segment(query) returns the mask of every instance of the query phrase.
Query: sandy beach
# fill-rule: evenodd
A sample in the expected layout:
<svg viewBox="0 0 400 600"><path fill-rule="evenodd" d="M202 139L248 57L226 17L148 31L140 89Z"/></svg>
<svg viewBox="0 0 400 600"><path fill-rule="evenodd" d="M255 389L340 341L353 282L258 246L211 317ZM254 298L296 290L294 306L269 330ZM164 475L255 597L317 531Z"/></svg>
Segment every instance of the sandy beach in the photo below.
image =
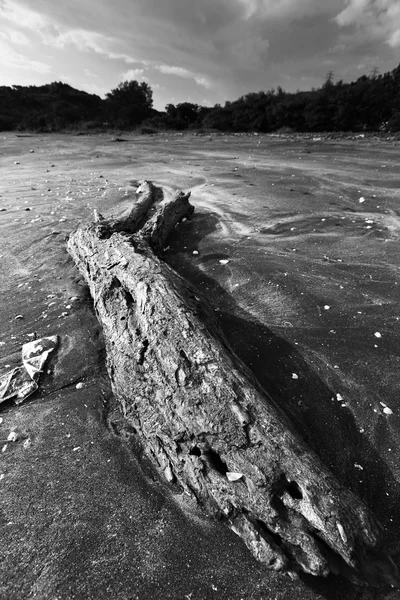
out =
<svg viewBox="0 0 400 600"><path fill-rule="evenodd" d="M399 307L400 167L399 142L372 137L329 139L320 136L204 135L165 134L146 136L106 133L89 135L1 133L0 138L0 321L0 375L21 364L21 345L37 337L59 335L60 345L49 361L38 392L17 408L11 400L0 404L1 573L0 594L9 600L28 598L61 600L73 598L266 600L303 599L395 600L399 591L356 587L338 576L320 580L303 575L297 582L271 572L254 560L240 539L165 481L145 456L114 402L104 364L104 343L87 288L66 251L66 237L81 223L93 219L93 208L105 215L116 214L134 200L137 183L145 178L162 187L167 195L178 189L191 190L195 216L177 226L164 253L165 260L207 296L220 318L223 330L235 351L292 420L299 432L341 481L363 499L382 523L388 552L400 563L400 458ZM11 430L18 434L16 442L6 442Z"/></svg>

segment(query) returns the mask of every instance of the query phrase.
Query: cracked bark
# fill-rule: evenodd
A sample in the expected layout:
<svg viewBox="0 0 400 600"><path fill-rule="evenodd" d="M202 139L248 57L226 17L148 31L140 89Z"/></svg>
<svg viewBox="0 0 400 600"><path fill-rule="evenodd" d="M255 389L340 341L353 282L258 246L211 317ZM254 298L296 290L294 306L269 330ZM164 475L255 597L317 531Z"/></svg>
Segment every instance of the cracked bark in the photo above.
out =
<svg viewBox="0 0 400 600"><path fill-rule="evenodd" d="M68 250L88 283L106 340L107 366L113 389L126 417L140 436L143 444L169 481L178 483L210 513L223 520L242 538L255 557L274 569L294 573L301 570L316 576L339 572L356 582L398 585L396 567L382 549L382 530L371 512L355 495L340 484L294 430L290 422L258 383L251 372L231 350L206 299L156 255L177 222L194 210L188 200L190 195L180 192L171 201L161 203L152 217L139 229L144 214L132 219L135 208L120 219L87 225L70 235ZM146 211L152 204L155 194L150 183L142 193L147 194Z"/></svg>

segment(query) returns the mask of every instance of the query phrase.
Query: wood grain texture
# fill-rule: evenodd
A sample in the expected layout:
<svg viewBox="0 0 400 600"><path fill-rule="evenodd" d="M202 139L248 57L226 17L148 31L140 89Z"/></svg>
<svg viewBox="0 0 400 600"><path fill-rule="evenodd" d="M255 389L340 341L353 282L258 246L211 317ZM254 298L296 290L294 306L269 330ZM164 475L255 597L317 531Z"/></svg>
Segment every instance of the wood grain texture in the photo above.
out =
<svg viewBox="0 0 400 600"><path fill-rule="evenodd" d="M273 400L260 386L250 371L232 351L207 300L156 255L177 222L194 211L186 194L179 193L168 203L163 203L138 233L128 235L102 222L77 229L69 238L68 250L88 283L106 342L107 367L114 391L129 422L133 425L146 449L169 481L176 482L212 514L226 522L243 540L256 557L274 569L294 573L301 570L316 576L338 571L356 582L367 582L376 585L397 583L396 567L381 549L381 528L368 508L351 492L340 485L315 453L309 449Z"/></svg>

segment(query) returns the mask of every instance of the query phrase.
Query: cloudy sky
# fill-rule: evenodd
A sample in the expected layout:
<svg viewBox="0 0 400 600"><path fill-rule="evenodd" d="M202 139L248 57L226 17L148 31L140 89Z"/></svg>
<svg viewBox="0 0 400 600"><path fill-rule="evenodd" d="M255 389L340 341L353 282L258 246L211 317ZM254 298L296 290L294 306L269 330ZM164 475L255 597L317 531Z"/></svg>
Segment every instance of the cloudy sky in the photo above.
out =
<svg viewBox="0 0 400 600"><path fill-rule="evenodd" d="M37 85L61 80L73 86L102 96L125 78L148 82L153 89L155 109L163 109L166 104L188 101L206 105L213 105L249 92L275 88L279 85L289 91L321 86L328 72L333 71L335 80L349 81L376 69L382 74L400 63L400 0L67 0L0 0L0 85Z"/></svg>

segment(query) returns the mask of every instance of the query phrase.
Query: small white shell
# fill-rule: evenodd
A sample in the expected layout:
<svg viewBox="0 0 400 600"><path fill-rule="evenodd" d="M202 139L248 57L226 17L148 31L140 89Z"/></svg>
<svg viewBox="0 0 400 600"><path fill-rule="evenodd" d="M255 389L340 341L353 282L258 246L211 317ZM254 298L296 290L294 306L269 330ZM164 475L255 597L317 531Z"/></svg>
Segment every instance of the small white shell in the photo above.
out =
<svg viewBox="0 0 400 600"><path fill-rule="evenodd" d="M226 475L228 481L233 482L239 480L243 477L243 473L227 472Z"/></svg>
<svg viewBox="0 0 400 600"><path fill-rule="evenodd" d="M336 525L342 540L346 545L347 542L347 537L344 530L343 526L338 522L337 521Z"/></svg>

